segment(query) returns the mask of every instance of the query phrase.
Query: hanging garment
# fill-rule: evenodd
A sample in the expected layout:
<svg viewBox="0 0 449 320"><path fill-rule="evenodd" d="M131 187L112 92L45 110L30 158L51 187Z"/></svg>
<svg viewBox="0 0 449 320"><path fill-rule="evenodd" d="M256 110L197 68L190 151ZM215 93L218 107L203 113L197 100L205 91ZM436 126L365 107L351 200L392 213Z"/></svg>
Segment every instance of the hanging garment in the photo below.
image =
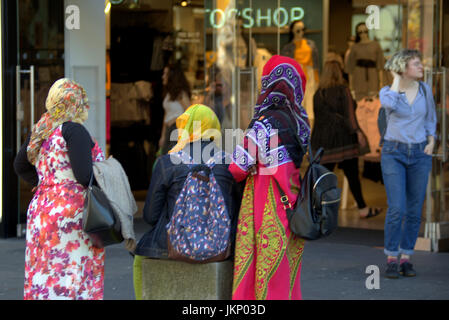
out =
<svg viewBox="0 0 449 320"><path fill-rule="evenodd" d="M365 98L358 101L358 105L356 111L356 117L361 129L364 131L367 137L371 152L363 156L364 161L363 177L373 181L383 183L382 174L380 163L381 147L379 146L380 138L377 121L379 111L381 107L380 101L378 97L374 97L370 98Z"/></svg>
<svg viewBox="0 0 449 320"><path fill-rule="evenodd" d="M381 106L380 101L378 97L373 97L371 98L366 98L362 99L357 102L356 117L360 127L367 137L370 148L370 153L364 155L364 159L369 161L380 162L380 153L381 149L379 146L380 139L380 135L377 122L378 116L379 111Z"/></svg>

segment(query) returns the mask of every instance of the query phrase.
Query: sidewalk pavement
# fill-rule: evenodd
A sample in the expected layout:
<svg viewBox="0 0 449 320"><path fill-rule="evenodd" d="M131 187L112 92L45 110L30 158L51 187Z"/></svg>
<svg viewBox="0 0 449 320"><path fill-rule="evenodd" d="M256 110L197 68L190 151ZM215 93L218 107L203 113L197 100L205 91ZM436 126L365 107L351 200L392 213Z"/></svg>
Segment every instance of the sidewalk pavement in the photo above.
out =
<svg viewBox="0 0 449 320"><path fill-rule="evenodd" d="M385 257L383 253L383 231L343 228L339 228L334 234L327 238L320 240L307 242L305 248L301 276L302 294L304 300L449 300L449 253L433 253L421 251L417 251L411 260L418 274L417 277L411 278L388 279L383 276L385 267ZM0 244L0 300L22 300L23 291L25 239L1 239ZM134 300L132 272L133 257L124 249L122 244L106 247L105 276L105 300ZM376 266L380 269L379 289L366 289L367 278L371 276L367 283L372 283L373 272L366 273L366 268L371 265ZM144 233L147 227L142 219L138 218L135 222L135 227L138 238Z"/></svg>

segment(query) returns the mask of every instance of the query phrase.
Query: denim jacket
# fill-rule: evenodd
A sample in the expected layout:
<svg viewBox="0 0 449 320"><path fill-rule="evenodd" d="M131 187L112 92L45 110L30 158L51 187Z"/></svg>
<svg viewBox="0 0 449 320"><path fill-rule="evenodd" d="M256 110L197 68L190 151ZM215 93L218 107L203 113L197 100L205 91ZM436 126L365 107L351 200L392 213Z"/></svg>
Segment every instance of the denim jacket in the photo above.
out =
<svg viewBox="0 0 449 320"><path fill-rule="evenodd" d="M166 259L168 256L167 245L167 232L166 227L172 215L177 198L183 186L189 172L189 166L186 164L174 164L171 159L171 155L164 155L158 159L155 165L143 212L143 218L150 226L149 230L144 234L138 243L135 252L138 255L153 258L159 258ZM237 222L244 185L236 183L228 169L229 164L223 160L221 164L216 164L212 171L222 192L231 220L231 235L232 247L234 246ZM182 150L191 156L194 142L192 143ZM202 141L200 147L202 152L208 146L209 142ZM211 156L220 150L214 145ZM201 164L206 162L210 159L202 159Z"/></svg>

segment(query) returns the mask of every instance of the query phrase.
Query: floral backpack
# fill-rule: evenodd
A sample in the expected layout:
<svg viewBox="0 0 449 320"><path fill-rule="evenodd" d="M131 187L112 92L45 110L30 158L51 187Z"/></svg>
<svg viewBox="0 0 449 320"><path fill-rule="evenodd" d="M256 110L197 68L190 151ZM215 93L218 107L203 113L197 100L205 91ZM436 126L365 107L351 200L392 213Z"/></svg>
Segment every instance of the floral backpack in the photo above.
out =
<svg viewBox="0 0 449 320"><path fill-rule="evenodd" d="M223 152L218 153L205 164L196 164L188 155L181 151L177 154L189 167L189 172L182 189L176 201L172 217L167 225L168 253L170 259L194 263L203 263L221 261L227 259L230 255L230 233L231 223L228 211L226 207L224 197L212 171L217 159L223 159Z"/></svg>

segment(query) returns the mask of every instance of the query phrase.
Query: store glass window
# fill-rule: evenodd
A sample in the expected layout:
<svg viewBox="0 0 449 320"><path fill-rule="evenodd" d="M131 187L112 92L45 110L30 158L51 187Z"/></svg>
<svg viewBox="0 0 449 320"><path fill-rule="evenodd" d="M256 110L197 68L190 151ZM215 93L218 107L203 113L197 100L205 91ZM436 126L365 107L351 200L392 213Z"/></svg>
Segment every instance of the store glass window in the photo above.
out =
<svg viewBox="0 0 449 320"><path fill-rule="evenodd" d="M36 75L36 101L35 120L45 111L45 103L46 95L54 80L64 76L64 18L63 1L57 0L43 0L39 1L19 0L17 3L19 12L18 35L18 42L19 46L18 53L19 63L23 70L35 65ZM29 79L23 78L23 85L22 100L25 104L24 109L29 110ZM29 112L25 112L25 117L24 121L28 123ZM25 137L27 132L23 132Z"/></svg>
<svg viewBox="0 0 449 320"><path fill-rule="evenodd" d="M18 105L16 131L16 145L17 151L29 134L32 127L46 110L45 103L49 89L56 79L64 77L64 1L58 0L41 0L37 1L27 0L16 0L18 22L17 27L17 56L18 60L16 68L17 84L17 93L16 100ZM18 236L24 235L24 226L26 222L26 212L33 193L30 186L20 178L18 194L19 199L18 222Z"/></svg>
<svg viewBox="0 0 449 320"><path fill-rule="evenodd" d="M290 50L295 36L289 31L293 21L302 21L301 28L305 27L304 40L313 43L313 52L304 58L304 62L310 70L305 71L309 73L310 85L317 85L323 49L323 1L303 1L287 0L277 1L261 0L257 1L249 0L206 0L204 9L205 37L205 61L206 87L204 101L208 105L213 106L222 124L222 128L246 129L251 121L254 109L261 87L261 78L264 65L272 56L278 54L289 55L294 58L295 50Z"/></svg>

